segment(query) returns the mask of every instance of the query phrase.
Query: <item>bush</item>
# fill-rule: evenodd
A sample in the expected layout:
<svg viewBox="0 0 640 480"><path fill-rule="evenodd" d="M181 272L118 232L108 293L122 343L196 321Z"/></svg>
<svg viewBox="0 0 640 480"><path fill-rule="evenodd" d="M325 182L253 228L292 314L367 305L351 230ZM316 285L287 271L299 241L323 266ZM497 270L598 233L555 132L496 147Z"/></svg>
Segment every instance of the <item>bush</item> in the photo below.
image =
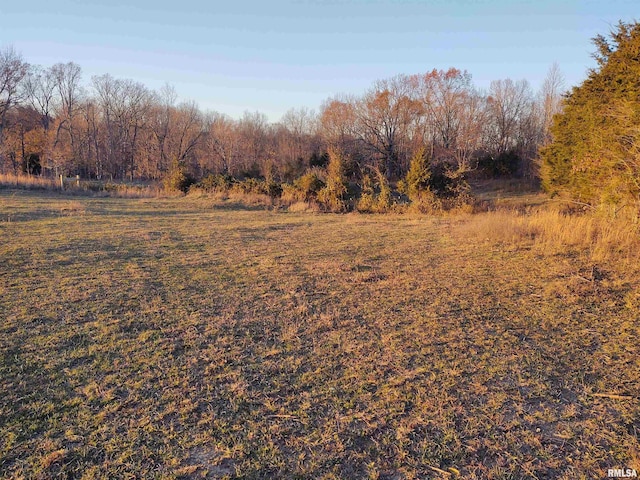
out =
<svg viewBox="0 0 640 480"><path fill-rule="evenodd" d="M392 204L391 188L385 175L378 169L376 169L376 173L378 181L379 191L375 203L376 211L381 212L386 212L391 208Z"/></svg>
<svg viewBox="0 0 640 480"><path fill-rule="evenodd" d="M425 153L424 149L420 149L412 158L409 170L404 180L399 183L399 189L408 195L412 205L411 209L424 213L433 213L443 210L448 210L472 203L470 192L470 187L464 176L464 172L460 170L454 170L445 162L436 163L431 161Z"/></svg>
<svg viewBox="0 0 640 480"><path fill-rule="evenodd" d="M267 195L273 198L277 198L281 196L282 192L282 186L276 182L257 179L255 178L248 178L244 180L233 184L232 190L244 194L252 194Z"/></svg>
<svg viewBox="0 0 640 480"><path fill-rule="evenodd" d="M309 163L310 167L317 167L324 168L328 165L329 161L329 156L326 152L321 154L314 152L309 159Z"/></svg>
<svg viewBox="0 0 640 480"><path fill-rule="evenodd" d="M283 186L283 196L291 196L293 200L300 201L310 201L316 199L319 191L325 187L325 183L322 179L322 174L316 169L312 169L294 181L293 185Z"/></svg>
<svg viewBox="0 0 640 480"><path fill-rule="evenodd" d="M457 198L470 192L470 187L464 175L464 173L458 170L454 170L449 166L443 163L432 166L430 184L430 190L437 196L441 198Z"/></svg>
<svg viewBox="0 0 640 480"><path fill-rule="evenodd" d="M410 162L410 167L407 173L404 181L400 186L412 201L421 196L423 192L430 189L431 175L430 159L428 158L424 148L420 148L412 158Z"/></svg>
<svg viewBox="0 0 640 480"><path fill-rule="evenodd" d="M431 214L441 212L443 209L443 203L441 199L436 196L432 190L427 189L414 196L411 202L410 210L416 212L427 214Z"/></svg>
<svg viewBox="0 0 640 480"><path fill-rule="evenodd" d="M195 184L195 180L188 172L186 166L182 163L176 163L163 180L163 186L165 190L174 191L179 191L185 193L188 191L191 185Z"/></svg>
<svg viewBox="0 0 640 480"><path fill-rule="evenodd" d="M233 185L235 181L230 175L222 174L210 174L203 178L197 185L200 188L208 192L225 192L229 190Z"/></svg>
<svg viewBox="0 0 640 480"><path fill-rule="evenodd" d="M248 194L260 194L267 195L267 188L265 182L254 178L247 178L243 180L234 184L232 190L239 193Z"/></svg>
<svg viewBox="0 0 640 480"><path fill-rule="evenodd" d="M515 176L518 172L522 163L519 155L513 151L509 151L496 155L487 155L479 159L478 164L478 168L490 176L495 177Z"/></svg>
<svg viewBox="0 0 640 480"><path fill-rule="evenodd" d="M329 163L327 167L327 176L326 185L318 193L318 199L329 211L339 213L347 210L346 198L348 189L343 167L343 160L341 154L334 150L329 151Z"/></svg>
<svg viewBox="0 0 640 480"><path fill-rule="evenodd" d="M394 207L392 192L391 188L385 175L378 169L373 169L376 176L376 183L369 174L363 176L361 193L356 204L356 208L359 212L368 213L382 213L387 212Z"/></svg>
<svg viewBox="0 0 640 480"><path fill-rule="evenodd" d="M285 183L281 185L282 189L281 199L286 203L291 204L298 202L304 202L304 197L300 190L292 184Z"/></svg>
<svg viewBox="0 0 640 480"><path fill-rule="evenodd" d="M368 213L375 211L375 192L372 180L370 176L365 174L362 178L362 186L360 195L356 204L356 209L361 212Z"/></svg>
<svg viewBox="0 0 640 480"><path fill-rule="evenodd" d="M269 181L267 185L268 195L273 198L277 198L281 197L283 191L282 186L280 183L270 182Z"/></svg>
<svg viewBox="0 0 640 480"><path fill-rule="evenodd" d="M40 156L37 154L30 154L23 160L22 167L23 173L30 175L41 175L42 171L42 168L40 160Z"/></svg>
<svg viewBox="0 0 640 480"><path fill-rule="evenodd" d="M313 202L293 202L286 210L293 213L320 213L320 209L317 203Z"/></svg>
<svg viewBox="0 0 640 480"><path fill-rule="evenodd" d="M425 148L420 148L411 159L410 166L404 181L399 185L403 192L407 194L411 202L411 210L417 211L421 213L433 213L442 209L442 203L436 194L437 191L444 192L446 184L446 177L442 176L439 168L434 169L431 160L428 156Z"/></svg>

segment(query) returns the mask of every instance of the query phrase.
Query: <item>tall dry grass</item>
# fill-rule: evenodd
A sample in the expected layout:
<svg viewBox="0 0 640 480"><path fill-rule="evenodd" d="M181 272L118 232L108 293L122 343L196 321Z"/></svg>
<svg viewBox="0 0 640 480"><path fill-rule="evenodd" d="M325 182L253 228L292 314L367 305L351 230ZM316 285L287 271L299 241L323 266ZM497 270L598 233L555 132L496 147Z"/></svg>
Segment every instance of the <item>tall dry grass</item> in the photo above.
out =
<svg viewBox="0 0 640 480"><path fill-rule="evenodd" d="M323 210L320 204L313 200L304 201L294 196L284 195L280 197L275 197L264 194L252 192L244 192L240 190L233 189L218 191L207 191L202 188L192 187L187 194L187 198L206 200L211 206L228 207L234 207L243 206L249 208L271 210L284 210L295 213L321 213Z"/></svg>
<svg viewBox="0 0 640 480"><path fill-rule="evenodd" d="M187 193L187 197L193 199L201 199L209 201L212 206L236 205L243 205L247 207L254 208L275 209L280 207L283 203L278 198L274 198L268 195L264 194L249 192L243 192L234 190L220 191L207 191L203 189L191 187Z"/></svg>
<svg viewBox="0 0 640 480"><path fill-rule="evenodd" d="M55 179L36 176L5 174L0 173L0 187L30 189L49 190L60 189L60 185Z"/></svg>
<svg viewBox="0 0 640 480"><path fill-rule="evenodd" d="M520 213L510 210L500 210L471 215L457 224L457 228L462 235L469 239L500 243L516 247L527 244L545 254L559 254L571 251L576 251L593 261L637 262L640 258L640 225L629 216L621 216L614 218L594 214L574 215L551 208L546 208L527 213Z"/></svg>
<svg viewBox="0 0 640 480"><path fill-rule="evenodd" d="M64 179L64 191L70 194L124 198L156 198L167 196L167 192L157 185L137 185L122 183L105 182L80 179L79 185L74 177L73 179ZM0 188L14 188L30 190L37 190L60 191L63 189L58 178L52 178L37 176L6 174L0 174Z"/></svg>
<svg viewBox="0 0 640 480"><path fill-rule="evenodd" d="M124 184L108 183L98 190L97 194L100 194L111 197L124 198L164 198L174 196L176 195L165 190L159 185L134 185ZM85 191L96 191L86 188L85 188ZM79 188L82 189L82 182Z"/></svg>

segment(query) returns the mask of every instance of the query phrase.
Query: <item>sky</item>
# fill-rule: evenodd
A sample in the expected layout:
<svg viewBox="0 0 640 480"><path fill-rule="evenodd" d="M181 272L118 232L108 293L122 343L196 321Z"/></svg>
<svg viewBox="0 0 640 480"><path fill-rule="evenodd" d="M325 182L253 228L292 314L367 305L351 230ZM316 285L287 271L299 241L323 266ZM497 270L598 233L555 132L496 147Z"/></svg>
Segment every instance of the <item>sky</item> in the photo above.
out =
<svg viewBox="0 0 640 480"><path fill-rule="evenodd" d="M607 33L620 21L640 20L638 0L228 0L224 1L176 0L30 0L23 2L0 0L0 48L12 46L27 62L47 67L56 63L73 61L82 67L84 84L90 86L92 76L108 73L117 78L133 79L156 91L166 84L173 85L181 100L195 100L203 110L215 110L239 119L245 111L264 113L273 122L289 109L304 107L318 111L323 101L338 94L363 94L376 80L452 67L469 71L477 87L487 89L492 79L527 79L537 90L552 64L557 61L568 87L583 82L589 68L594 67L592 37Z"/></svg>

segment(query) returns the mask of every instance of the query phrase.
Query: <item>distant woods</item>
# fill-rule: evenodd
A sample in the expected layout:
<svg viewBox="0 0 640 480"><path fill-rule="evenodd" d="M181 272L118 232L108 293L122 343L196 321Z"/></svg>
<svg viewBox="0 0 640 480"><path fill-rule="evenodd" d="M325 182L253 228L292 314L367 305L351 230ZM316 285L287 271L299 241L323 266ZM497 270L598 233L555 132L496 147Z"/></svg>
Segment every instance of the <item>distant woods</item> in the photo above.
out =
<svg viewBox="0 0 640 480"><path fill-rule="evenodd" d="M0 50L0 167L3 173L31 173L75 175L98 179L161 180L179 167L196 179L212 174L294 181L310 168L327 166L331 148L345 156L347 174L359 176L369 167L379 169L389 180L404 177L417 150L428 149L434 162L461 169L481 168L494 175L534 175L537 149L548 136L549 118L558 111L562 85L556 68L541 91L535 94L526 81L499 80L492 83L487 93L476 90L468 73L455 69L435 70L419 75L403 75L376 82L360 96L343 96L327 99L318 114L304 108L291 109L276 123L270 123L262 113L247 113L238 120L219 112L202 112L194 102L180 102L171 86L153 92L141 83L104 74L84 83L80 66L74 63L60 63L48 68L28 64L12 47Z"/></svg>
<svg viewBox="0 0 640 480"><path fill-rule="evenodd" d="M218 112L203 112L194 102L180 102L172 86L153 91L133 80L115 78L107 74L84 81L79 64L62 62L47 68L29 64L11 47L0 48L0 173L53 176L63 175L104 180L156 180L183 190L196 181L212 186L253 179L272 193L290 192L297 185L296 195L306 199L321 191L339 211L353 194L366 196L364 203L386 202L390 186L409 197L423 197L414 190L420 182L433 193L465 190L454 182L474 175L541 178L546 189L591 203L639 196L638 128L640 115L638 104L640 69L637 54L640 36L638 24L621 24L609 39L600 36L595 39L597 66L585 82L566 95L558 65L553 65L539 91L535 92L526 80L494 80L486 91L476 88L469 73L453 68L380 80L360 95L341 95L326 99L318 113L303 108L291 109L277 123L270 123L263 113L246 113L238 120ZM426 180L411 184L423 162Z"/></svg>

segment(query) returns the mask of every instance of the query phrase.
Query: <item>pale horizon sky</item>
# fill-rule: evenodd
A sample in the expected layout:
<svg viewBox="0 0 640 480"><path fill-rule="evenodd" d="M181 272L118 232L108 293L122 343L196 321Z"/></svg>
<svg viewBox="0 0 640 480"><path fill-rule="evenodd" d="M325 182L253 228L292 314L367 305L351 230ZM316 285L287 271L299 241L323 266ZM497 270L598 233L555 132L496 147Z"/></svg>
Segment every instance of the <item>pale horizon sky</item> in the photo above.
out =
<svg viewBox="0 0 640 480"><path fill-rule="evenodd" d="M89 85L92 76L108 73L117 78L130 78L158 91L166 82L174 86L181 100L194 100L204 110L215 110L237 118L247 111L259 111L275 122L290 108L306 107L318 111L322 102L335 94L363 94L375 80L453 67L470 72L476 86L487 89L491 80L526 79L537 90L552 63L557 62L569 88L582 82L593 65L591 37L607 33L621 20L628 22L638 19L638 0L422 0L295 0L206 2L195 0L177 2L138 0L33 0L23 3L0 0L0 48L11 45L30 63L47 67L55 63L73 61L82 67L84 85Z"/></svg>

